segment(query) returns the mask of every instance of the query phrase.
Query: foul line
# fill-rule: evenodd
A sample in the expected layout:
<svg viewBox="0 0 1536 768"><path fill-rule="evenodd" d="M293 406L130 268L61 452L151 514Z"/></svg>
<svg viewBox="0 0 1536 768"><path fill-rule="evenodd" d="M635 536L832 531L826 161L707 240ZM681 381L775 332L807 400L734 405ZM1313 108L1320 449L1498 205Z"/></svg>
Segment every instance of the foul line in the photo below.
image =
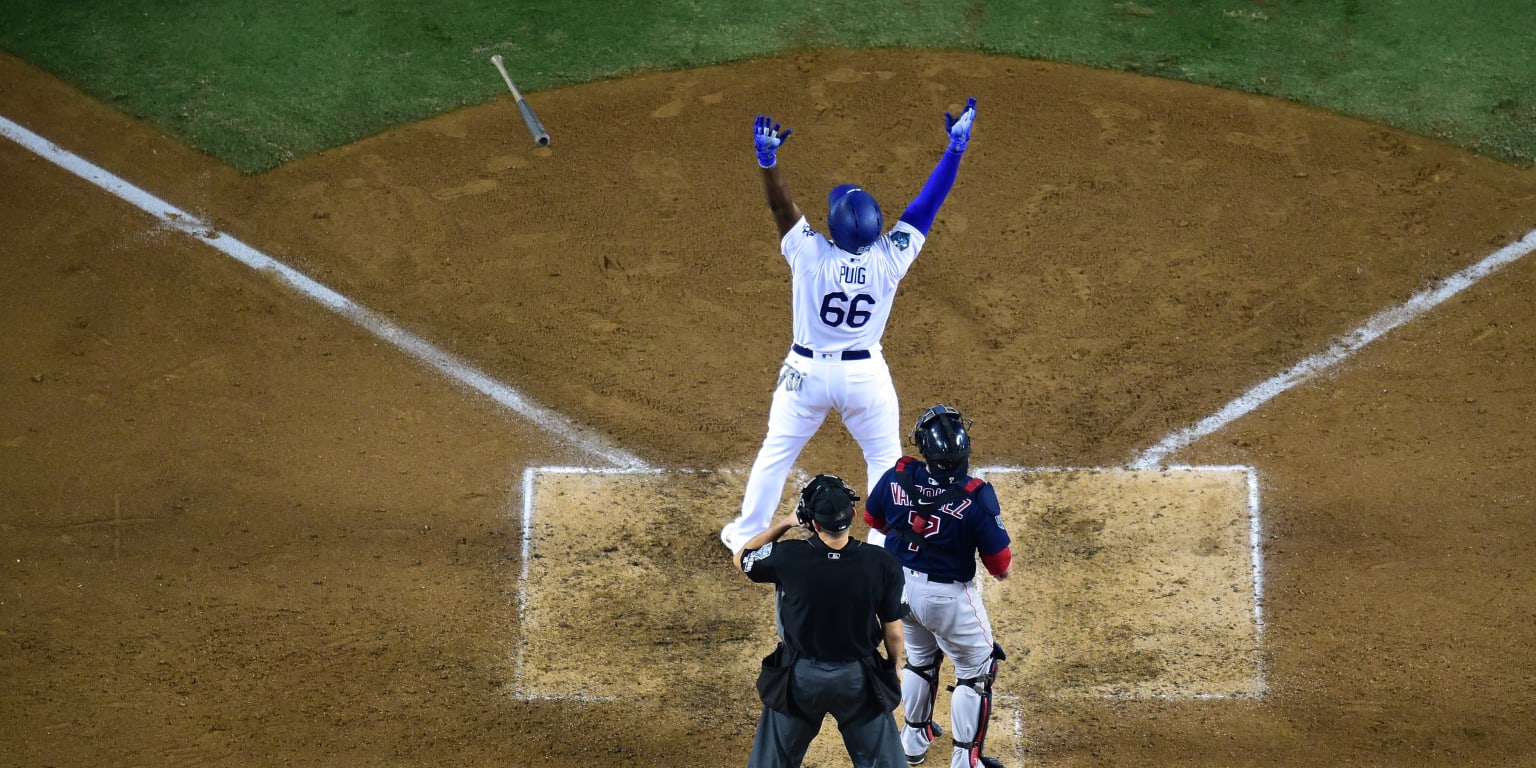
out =
<svg viewBox="0 0 1536 768"><path fill-rule="evenodd" d="M150 215L169 226L203 242L247 266L295 290L461 384L600 459L622 467L645 467L645 461L570 422L562 415L532 402L524 395L429 342L302 273L266 255L235 238L212 228L208 223L97 166L0 115L0 134L78 177L89 182Z"/></svg>
<svg viewBox="0 0 1536 768"><path fill-rule="evenodd" d="M1379 337L1402 325L1415 319L1484 278L1536 249L1536 229L1471 266L1418 292L1403 304L1379 312L1360 327L1335 339L1326 350L1305 359L1291 368L1259 384L1215 413L1192 426L1176 431L1148 450L1130 464L1132 469L1155 469L1170 455L1245 415L1282 393L1340 362Z"/></svg>

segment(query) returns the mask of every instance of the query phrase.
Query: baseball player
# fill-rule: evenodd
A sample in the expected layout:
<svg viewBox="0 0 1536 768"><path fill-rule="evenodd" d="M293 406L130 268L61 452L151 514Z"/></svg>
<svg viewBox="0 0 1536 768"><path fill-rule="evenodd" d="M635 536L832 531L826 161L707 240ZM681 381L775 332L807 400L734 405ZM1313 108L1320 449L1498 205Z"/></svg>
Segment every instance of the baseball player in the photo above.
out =
<svg viewBox="0 0 1536 768"><path fill-rule="evenodd" d="M1008 578L1011 562L1010 538L1002 522L998 500L991 484L967 475L971 444L966 421L958 410L940 403L924 411L911 434L923 460L903 456L880 478L866 505L865 522L887 534L884 546L902 562L906 581L904 599L911 609L903 624L907 661L901 683L905 723L900 735L909 765L924 763L929 744L943 732L931 722L942 658L947 655L955 664L956 681L951 698L951 768L1001 768L1001 762L982 754L991 710L992 690L999 662L1006 657L994 638L976 574L977 554L988 572L998 579Z"/></svg>
<svg viewBox="0 0 1536 768"><path fill-rule="evenodd" d="M733 553L770 524L792 464L834 407L865 455L868 484L901 455L900 418L896 391L882 353L881 341L898 285L923 247L928 232L957 175L976 114L974 97L957 118L945 113L948 146L917 197L911 201L894 227L886 231L876 198L857 185L838 185L829 193L827 222L830 239L815 231L795 201L776 163L776 151L792 133L762 114L755 119L754 142L768 203L781 238L780 247L792 273L793 342L780 370L769 413L768 430L749 475L739 516L721 530L721 539ZM880 534L871 531L871 541L879 544Z"/></svg>

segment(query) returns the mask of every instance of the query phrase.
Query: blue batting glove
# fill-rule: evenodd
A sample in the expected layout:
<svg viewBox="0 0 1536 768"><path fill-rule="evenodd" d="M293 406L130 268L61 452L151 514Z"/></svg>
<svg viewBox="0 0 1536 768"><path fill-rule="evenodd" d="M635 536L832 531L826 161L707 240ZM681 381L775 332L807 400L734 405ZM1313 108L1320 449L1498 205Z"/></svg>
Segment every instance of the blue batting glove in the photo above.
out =
<svg viewBox="0 0 1536 768"><path fill-rule="evenodd" d="M961 115L957 118L946 112L945 117L946 130L950 137L949 151L960 153L965 151L970 136L976 113L976 98L970 97Z"/></svg>
<svg viewBox="0 0 1536 768"><path fill-rule="evenodd" d="M754 144L760 166L764 168L773 167L776 163L776 150L790 135L792 131L788 128L780 132L780 125L773 122L771 118L765 115L758 115L755 120L754 135Z"/></svg>

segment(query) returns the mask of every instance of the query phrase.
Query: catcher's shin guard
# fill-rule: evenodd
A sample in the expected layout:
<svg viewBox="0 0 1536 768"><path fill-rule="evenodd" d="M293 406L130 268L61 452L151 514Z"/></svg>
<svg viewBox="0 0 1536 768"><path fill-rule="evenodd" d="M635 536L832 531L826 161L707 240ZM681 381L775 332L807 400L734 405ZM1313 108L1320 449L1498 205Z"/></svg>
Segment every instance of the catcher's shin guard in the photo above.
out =
<svg viewBox="0 0 1536 768"><path fill-rule="evenodd" d="M983 766L987 768L1001 768L1001 763L995 759L982 755L992 707L993 690L998 668L998 661L1006 657L1000 647L996 647L984 675L970 678L957 678L956 685L950 688L953 693L951 702L954 748L965 751L968 766Z"/></svg>
<svg viewBox="0 0 1536 768"><path fill-rule="evenodd" d="M905 726L901 735L903 746L909 755L921 754L930 743L942 734L942 729L933 724L931 719L937 695L939 671L944 657L938 656L930 664L919 666L907 663L904 668L912 674L903 675L902 688Z"/></svg>

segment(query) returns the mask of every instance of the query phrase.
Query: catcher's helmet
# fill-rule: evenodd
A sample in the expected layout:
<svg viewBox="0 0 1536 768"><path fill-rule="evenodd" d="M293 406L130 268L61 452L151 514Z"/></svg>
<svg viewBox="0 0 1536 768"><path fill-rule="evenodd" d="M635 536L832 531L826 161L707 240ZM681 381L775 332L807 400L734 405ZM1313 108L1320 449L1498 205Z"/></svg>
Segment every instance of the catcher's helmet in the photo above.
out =
<svg viewBox="0 0 1536 768"><path fill-rule="evenodd" d="M854 503L860 498L847 483L838 476L830 474L816 475L802 490L796 509L796 517L804 525L809 526L813 520L828 532L839 532L851 526L854 515Z"/></svg>
<svg viewBox="0 0 1536 768"><path fill-rule="evenodd" d="M952 475L963 470L971 452L971 443L967 429L968 423L957 409L943 404L938 404L926 410L919 418L913 432L913 441L924 458L930 471L937 475Z"/></svg>
<svg viewBox="0 0 1536 768"><path fill-rule="evenodd" d="M836 187L829 193L827 222L835 245L846 252L857 254L865 251L883 233L883 217L877 202L871 194L856 185L844 184Z"/></svg>

